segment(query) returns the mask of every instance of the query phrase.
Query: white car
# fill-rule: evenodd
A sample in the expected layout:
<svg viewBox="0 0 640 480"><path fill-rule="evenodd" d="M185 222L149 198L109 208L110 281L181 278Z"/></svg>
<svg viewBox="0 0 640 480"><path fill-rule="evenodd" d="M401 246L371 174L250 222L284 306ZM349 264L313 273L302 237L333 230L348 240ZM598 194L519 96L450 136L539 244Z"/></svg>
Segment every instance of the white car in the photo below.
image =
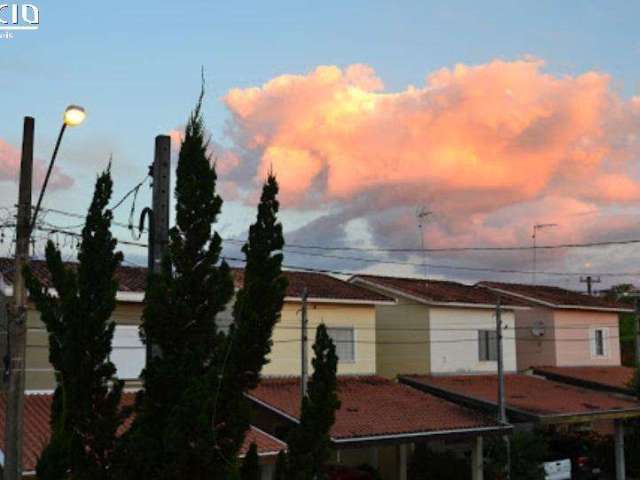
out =
<svg viewBox="0 0 640 480"><path fill-rule="evenodd" d="M571 480L571 475L572 465L570 459L563 459L561 460L546 462L543 465L545 476L545 480Z"/></svg>

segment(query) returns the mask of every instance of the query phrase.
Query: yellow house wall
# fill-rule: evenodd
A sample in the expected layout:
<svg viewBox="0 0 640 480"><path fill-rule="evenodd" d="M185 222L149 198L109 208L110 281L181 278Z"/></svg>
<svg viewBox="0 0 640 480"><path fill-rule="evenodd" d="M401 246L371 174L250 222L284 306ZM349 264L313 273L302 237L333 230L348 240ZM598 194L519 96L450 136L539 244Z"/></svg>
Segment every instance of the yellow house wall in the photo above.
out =
<svg viewBox="0 0 640 480"><path fill-rule="evenodd" d="M377 349L377 370L379 375L389 378L394 378L399 374L420 373L424 374L430 372L430 334L428 329L429 321L429 308L423 305L406 301L399 300L397 305L380 305L376 307L376 322L378 342Z"/></svg>
<svg viewBox="0 0 640 480"><path fill-rule="evenodd" d="M373 374L376 370L376 347L375 310L373 305L361 305L310 303L308 310L308 335L309 339L307 357L309 361L309 372L312 372L311 362L313 354L311 347L315 336L315 330L319 324L323 323L329 327L354 327L355 339L355 362L338 362L338 374ZM273 340L274 344L267 364L262 372L266 375L299 375L301 369L300 324L300 303L287 302L283 309L281 319L274 330Z"/></svg>

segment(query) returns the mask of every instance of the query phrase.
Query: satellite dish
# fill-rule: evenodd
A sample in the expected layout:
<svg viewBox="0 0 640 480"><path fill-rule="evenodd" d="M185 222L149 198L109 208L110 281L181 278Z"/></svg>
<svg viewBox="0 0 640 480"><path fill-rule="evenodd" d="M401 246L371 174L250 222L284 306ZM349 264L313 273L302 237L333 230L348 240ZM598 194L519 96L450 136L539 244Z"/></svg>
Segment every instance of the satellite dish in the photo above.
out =
<svg viewBox="0 0 640 480"><path fill-rule="evenodd" d="M532 335L536 337L541 337L545 335L545 327L544 322L540 321L536 321L533 326L531 330Z"/></svg>

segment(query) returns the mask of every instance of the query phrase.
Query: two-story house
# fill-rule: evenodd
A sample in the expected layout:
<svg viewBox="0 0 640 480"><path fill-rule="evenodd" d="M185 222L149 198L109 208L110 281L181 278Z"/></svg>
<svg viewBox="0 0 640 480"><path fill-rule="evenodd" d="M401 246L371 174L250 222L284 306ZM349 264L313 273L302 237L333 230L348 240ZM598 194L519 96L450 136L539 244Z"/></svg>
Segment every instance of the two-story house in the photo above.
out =
<svg viewBox="0 0 640 480"><path fill-rule="evenodd" d="M468 373L495 373L497 368L496 306L499 297L489 289L450 281L365 275L357 275L350 279L351 283L394 298L396 305L376 305L376 329L379 342L377 354L377 369L379 374L391 378L404 373L439 374ZM528 307L519 300L510 297L502 299L501 313L503 340L503 354L505 371L516 371L517 366L516 353L515 311Z"/></svg>

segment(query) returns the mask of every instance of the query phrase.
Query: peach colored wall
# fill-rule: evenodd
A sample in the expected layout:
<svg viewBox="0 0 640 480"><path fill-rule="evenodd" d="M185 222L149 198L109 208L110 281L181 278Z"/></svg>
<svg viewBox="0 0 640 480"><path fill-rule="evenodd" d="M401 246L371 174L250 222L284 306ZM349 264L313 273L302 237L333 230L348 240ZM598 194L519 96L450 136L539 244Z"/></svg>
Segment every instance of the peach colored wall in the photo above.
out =
<svg viewBox="0 0 640 480"><path fill-rule="evenodd" d="M581 311L577 310L554 310L555 337L557 341L557 366L620 365L620 351L618 317L617 313ZM607 355L603 357L596 357L592 356L593 329L599 327L607 327L609 332L607 349Z"/></svg>
<svg viewBox="0 0 640 480"><path fill-rule="evenodd" d="M517 366L518 370L524 370L534 366L553 366L557 364L553 310L543 308L532 308L525 310L517 310L515 314L516 318L516 332ZM540 336L534 336L532 329L537 325L544 327L544 335Z"/></svg>

